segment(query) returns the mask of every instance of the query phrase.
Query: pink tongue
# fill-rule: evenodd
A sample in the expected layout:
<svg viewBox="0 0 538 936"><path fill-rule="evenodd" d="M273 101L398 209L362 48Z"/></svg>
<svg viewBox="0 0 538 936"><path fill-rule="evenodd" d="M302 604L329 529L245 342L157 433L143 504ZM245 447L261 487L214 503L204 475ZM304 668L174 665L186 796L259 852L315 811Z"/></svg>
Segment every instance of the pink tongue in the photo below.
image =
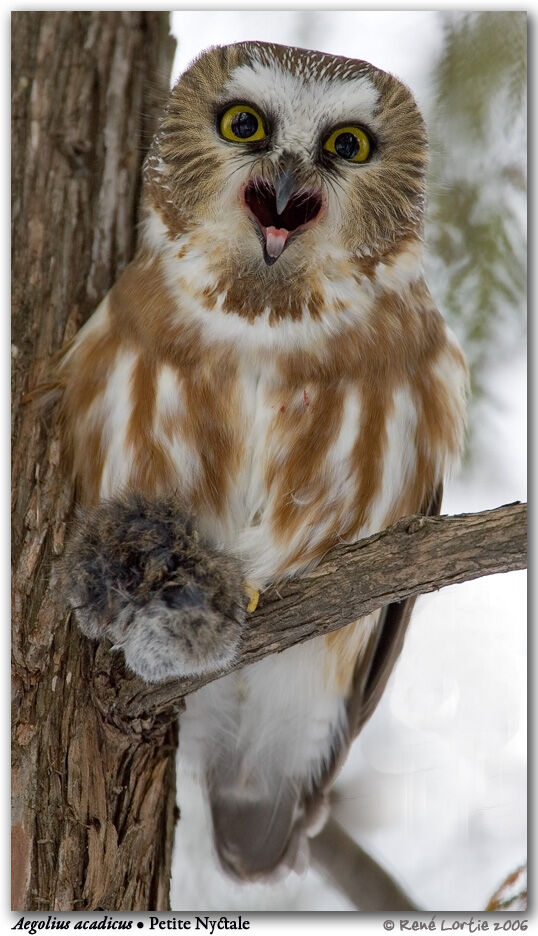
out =
<svg viewBox="0 0 538 936"><path fill-rule="evenodd" d="M290 232L286 229L278 229L273 226L267 227L265 232L266 238L266 247L267 253L271 258L275 259L279 257L283 250Z"/></svg>

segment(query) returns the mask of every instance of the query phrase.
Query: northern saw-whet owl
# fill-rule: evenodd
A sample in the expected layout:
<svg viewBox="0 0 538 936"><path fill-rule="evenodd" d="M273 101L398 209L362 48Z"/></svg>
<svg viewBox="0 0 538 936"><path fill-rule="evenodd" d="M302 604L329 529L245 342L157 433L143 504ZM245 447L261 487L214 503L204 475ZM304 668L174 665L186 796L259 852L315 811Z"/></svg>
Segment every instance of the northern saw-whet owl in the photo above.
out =
<svg viewBox="0 0 538 936"><path fill-rule="evenodd" d="M408 89L390 75L362 61L260 42L246 42L207 51L193 63L174 87L145 165L141 228L137 255L60 358L56 378L82 513L63 561L65 588L83 632L122 647L129 667L150 682L193 673L225 673L187 698L181 722L181 755L197 763L210 803L216 849L224 866L238 878L256 878L298 863L326 813L326 792L354 736L374 709L400 650L413 602L390 606L338 630L226 675L226 668L236 655L248 607L255 625L255 593L315 565L336 542L354 542L410 514L439 512L443 477L458 458L462 443L467 375L462 353L437 310L423 278L423 224L427 146L423 120Z"/></svg>

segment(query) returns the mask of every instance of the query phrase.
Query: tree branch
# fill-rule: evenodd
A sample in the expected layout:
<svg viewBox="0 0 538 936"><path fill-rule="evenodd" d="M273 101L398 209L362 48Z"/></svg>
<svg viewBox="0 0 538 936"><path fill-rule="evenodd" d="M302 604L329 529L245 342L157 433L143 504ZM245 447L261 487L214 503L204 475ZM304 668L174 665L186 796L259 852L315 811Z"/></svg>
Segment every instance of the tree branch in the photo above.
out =
<svg viewBox="0 0 538 936"><path fill-rule="evenodd" d="M331 882L350 899L357 909L365 912L412 911L420 910L405 892L379 864L357 844L331 815L320 833L310 840L310 849L313 863L325 878Z"/></svg>
<svg viewBox="0 0 538 936"><path fill-rule="evenodd" d="M256 612L249 618L240 655L232 669L249 664L311 638L331 632L387 604L487 575L526 568L526 505L518 502L491 510L454 516L406 518L388 529L351 545L337 545L314 570L278 587L271 587L262 595ZM219 674L191 677L150 687L135 676L126 676L120 663L113 664L109 651L101 647L97 650L99 681L96 702L107 719L140 718L149 713L164 712L189 693L216 678Z"/></svg>

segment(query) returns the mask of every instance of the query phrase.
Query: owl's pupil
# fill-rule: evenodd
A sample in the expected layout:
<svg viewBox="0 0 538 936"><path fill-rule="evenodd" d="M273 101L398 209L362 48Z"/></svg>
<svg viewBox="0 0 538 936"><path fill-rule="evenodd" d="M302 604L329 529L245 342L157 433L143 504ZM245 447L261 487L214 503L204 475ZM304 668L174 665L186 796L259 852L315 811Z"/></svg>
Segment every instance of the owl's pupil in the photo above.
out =
<svg viewBox="0 0 538 936"><path fill-rule="evenodd" d="M355 157L359 151L360 145L359 141L355 135L349 132L344 132L337 136L334 142L334 147L337 154L342 158L347 159L351 159Z"/></svg>
<svg viewBox="0 0 538 936"><path fill-rule="evenodd" d="M235 136L243 139L247 139L255 134L258 128L258 120L256 116L248 112L239 112L233 119L231 125L232 130Z"/></svg>

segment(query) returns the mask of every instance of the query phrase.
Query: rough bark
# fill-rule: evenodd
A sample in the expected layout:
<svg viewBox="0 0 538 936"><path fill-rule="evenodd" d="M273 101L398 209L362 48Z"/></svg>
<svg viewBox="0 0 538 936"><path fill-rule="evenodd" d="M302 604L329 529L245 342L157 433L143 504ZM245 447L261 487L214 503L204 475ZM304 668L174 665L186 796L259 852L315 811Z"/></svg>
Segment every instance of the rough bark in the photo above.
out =
<svg viewBox="0 0 538 936"><path fill-rule="evenodd" d="M74 494L61 469L58 422L21 405L21 396L39 382L53 353L76 332L132 256L142 160L159 102L166 89L175 44L168 34L168 14L133 12L17 12L12 15L12 110L13 500L13 749L12 906L18 910L123 909L166 908L175 810L174 755L176 744L175 708L147 719L133 718L119 724L94 702L95 649L77 633L49 583L51 559L61 551Z"/></svg>

